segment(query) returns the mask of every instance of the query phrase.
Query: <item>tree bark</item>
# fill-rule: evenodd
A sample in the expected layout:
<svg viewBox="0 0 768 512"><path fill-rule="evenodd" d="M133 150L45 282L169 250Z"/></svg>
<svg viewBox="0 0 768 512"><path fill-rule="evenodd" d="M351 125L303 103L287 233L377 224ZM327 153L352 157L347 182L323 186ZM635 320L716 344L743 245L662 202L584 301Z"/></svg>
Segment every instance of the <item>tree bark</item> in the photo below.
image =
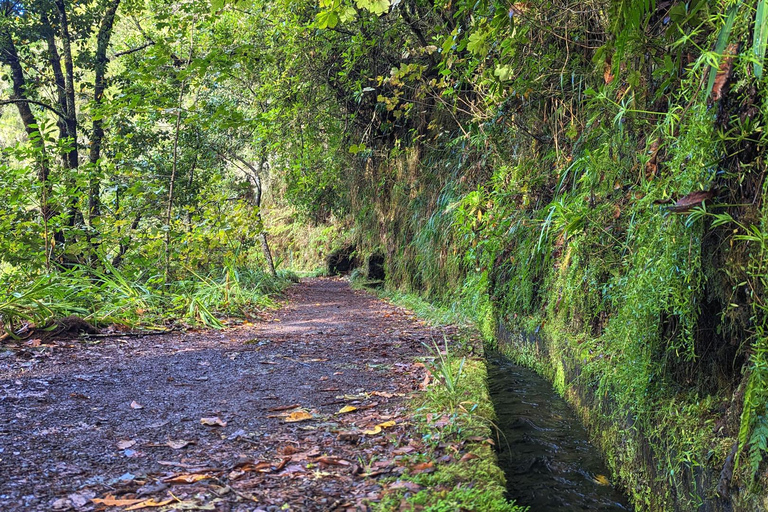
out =
<svg viewBox="0 0 768 512"><path fill-rule="evenodd" d="M71 47L71 38L69 30L68 19L64 0L54 0L58 13L62 45L65 74L64 79L65 112L67 116L66 120L67 130L67 135L71 140L72 146L70 150L67 154L67 167L70 169L77 169L79 165L78 150L78 129L76 115L75 93L74 86L74 66Z"/></svg>
<svg viewBox="0 0 768 512"><path fill-rule="evenodd" d="M238 156L232 156L245 166L250 172L251 182L255 188L254 193L253 204L256 210L260 241L266 262L271 275L276 276L276 270L269 245L267 235L265 230L261 213L262 187L261 177L267 162L266 154L262 152L259 163L258 169L244 159Z"/></svg>
<svg viewBox="0 0 768 512"><path fill-rule="evenodd" d="M90 144L89 161L92 165L91 176L89 186L89 223L92 229L101 214L99 162L104 135L103 122L99 115L98 110L102 103L104 92L106 88L106 75L108 62L107 51L110 42L117 10L120 4L120 0L113 0L107 7L97 35L97 47L95 55L95 72L93 110L96 114L93 118L92 125L92 133Z"/></svg>
<svg viewBox="0 0 768 512"><path fill-rule="evenodd" d="M48 48L48 59L53 73L56 89L56 93L58 108L64 115L57 118L57 125L59 129L59 136L60 140L64 140L67 136L67 124L65 119L66 115L67 107L65 91L65 80L61 65L61 59L56 45L53 27L47 14L44 10L41 15L41 20L46 41ZM61 157L66 166L68 157L66 153L62 153Z"/></svg>

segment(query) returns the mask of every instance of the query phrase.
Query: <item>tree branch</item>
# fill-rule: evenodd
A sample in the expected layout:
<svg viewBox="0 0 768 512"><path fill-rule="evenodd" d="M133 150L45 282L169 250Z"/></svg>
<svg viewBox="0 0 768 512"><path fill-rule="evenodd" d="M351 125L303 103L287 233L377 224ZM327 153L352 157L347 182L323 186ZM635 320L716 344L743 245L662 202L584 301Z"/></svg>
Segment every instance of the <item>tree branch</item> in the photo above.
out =
<svg viewBox="0 0 768 512"><path fill-rule="evenodd" d="M138 52L156 44L154 40L150 40L144 44L134 48L115 53L112 58L116 58Z"/></svg>
<svg viewBox="0 0 768 512"><path fill-rule="evenodd" d="M10 99L0 100L0 106L9 104L28 103L34 104L44 108L54 113L64 120L70 119L63 113L54 107L45 103L39 101L28 99L20 99Z"/></svg>

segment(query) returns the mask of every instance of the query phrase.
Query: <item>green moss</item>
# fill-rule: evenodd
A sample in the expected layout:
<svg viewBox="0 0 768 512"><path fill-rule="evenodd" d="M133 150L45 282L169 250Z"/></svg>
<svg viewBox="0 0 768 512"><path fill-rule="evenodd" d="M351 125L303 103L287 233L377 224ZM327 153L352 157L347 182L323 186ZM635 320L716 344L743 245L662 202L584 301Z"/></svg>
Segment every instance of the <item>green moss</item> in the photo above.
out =
<svg viewBox="0 0 768 512"><path fill-rule="evenodd" d="M524 510L505 500L506 489L504 473L497 465L495 453L489 444L495 415L486 384L487 374L483 359L456 356L449 348L442 356L426 362L435 380L424 392L417 395L410 403L412 421L420 432L426 453L413 454L406 462L410 466L427 461L434 461L434 471L413 474L406 472L398 479L389 479L390 485L398 480L410 482L422 487L414 491L397 486L386 493L380 503L376 504L376 510L406 510L412 509L437 511L473 510L495 512L516 512ZM419 316L435 324L445 324L460 318L455 312L434 306L412 295L394 294L390 292L385 294L399 305L413 307ZM437 460L446 455L446 446L451 459L448 463ZM462 461L463 454L473 454ZM467 339L459 345L469 346Z"/></svg>
<svg viewBox="0 0 768 512"><path fill-rule="evenodd" d="M406 464L413 465L426 461L434 461L434 471L413 474L406 472L397 479L390 479L388 483L411 482L421 487L409 491L401 485L395 485L376 506L377 510L406 510L413 509L434 511L477 510L496 512L515 512L524 510L505 500L506 488L504 474L496 464L496 456L489 444L494 413L486 387L486 372L484 363L480 360L466 360L455 390L451 393L440 383L431 386L411 403L413 421L421 433L426 452L410 457ZM463 461L459 453L449 462L437 461L447 446L456 447L463 454L472 454ZM453 361L453 371L457 370L459 361ZM488 439L479 443L476 439Z"/></svg>

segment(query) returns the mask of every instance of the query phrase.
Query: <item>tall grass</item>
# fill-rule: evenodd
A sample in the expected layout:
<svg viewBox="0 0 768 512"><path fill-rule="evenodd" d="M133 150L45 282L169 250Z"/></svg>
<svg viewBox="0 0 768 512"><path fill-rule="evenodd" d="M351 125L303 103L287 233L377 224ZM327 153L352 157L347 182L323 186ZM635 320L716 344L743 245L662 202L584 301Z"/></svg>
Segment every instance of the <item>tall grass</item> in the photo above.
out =
<svg viewBox="0 0 768 512"><path fill-rule="evenodd" d="M226 317L250 317L265 309L276 305L270 295L275 295L296 279L291 273L281 270L276 278L261 270L228 263L219 269L211 269L205 272L188 269L182 279L165 284L155 276L142 272L128 272L115 268L106 260L97 269L81 266L37 276L25 276L11 270L0 275L0 310L0 324L7 333L14 336L27 325L44 326L56 319L75 314L95 324L121 323L130 326L157 326L181 320L190 324L216 328L223 327L222 319Z"/></svg>

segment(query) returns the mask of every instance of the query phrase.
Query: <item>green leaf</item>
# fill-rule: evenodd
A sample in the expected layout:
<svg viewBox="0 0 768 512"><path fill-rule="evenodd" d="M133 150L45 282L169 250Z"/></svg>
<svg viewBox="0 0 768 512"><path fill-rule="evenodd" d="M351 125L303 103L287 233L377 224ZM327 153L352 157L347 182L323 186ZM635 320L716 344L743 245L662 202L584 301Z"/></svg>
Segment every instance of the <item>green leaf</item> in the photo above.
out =
<svg viewBox="0 0 768 512"><path fill-rule="evenodd" d="M365 9L377 15L381 15L385 13L389 10L391 4L389 0L357 0L356 3L359 9Z"/></svg>
<svg viewBox="0 0 768 512"><path fill-rule="evenodd" d="M481 29L474 31L469 37L469 40L467 44L467 50L478 56L483 56L487 54L489 49L487 43L489 32Z"/></svg>
<svg viewBox="0 0 768 512"><path fill-rule="evenodd" d="M765 57L768 40L768 4L767 0L759 0L757 6L753 42L753 50L757 61L754 65L754 72L755 76L758 80L762 78L763 70L763 62Z"/></svg>
<svg viewBox="0 0 768 512"><path fill-rule="evenodd" d="M499 65L494 69L494 74L501 82L506 81L510 78L512 71L511 67L509 65L503 66Z"/></svg>
<svg viewBox="0 0 768 512"><path fill-rule="evenodd" d="M339 21L339 15L334 11L331 10L327 11L322 11L316 15L317 24L318 28L322 29L329 28L335 28Z"/></svg>
<svg viewBox="0 0 768 512"><path fill-rule="evenodd" d="M715 52L721 60L724 52L734 24L736 17L736 15L742 3L741 1L731 7L728 11L726 16L726 20L718 36L715 48ZM711 66L709 78L706 93L707 98L711 95L717 74L719 70L719 66Z"/></svg>

